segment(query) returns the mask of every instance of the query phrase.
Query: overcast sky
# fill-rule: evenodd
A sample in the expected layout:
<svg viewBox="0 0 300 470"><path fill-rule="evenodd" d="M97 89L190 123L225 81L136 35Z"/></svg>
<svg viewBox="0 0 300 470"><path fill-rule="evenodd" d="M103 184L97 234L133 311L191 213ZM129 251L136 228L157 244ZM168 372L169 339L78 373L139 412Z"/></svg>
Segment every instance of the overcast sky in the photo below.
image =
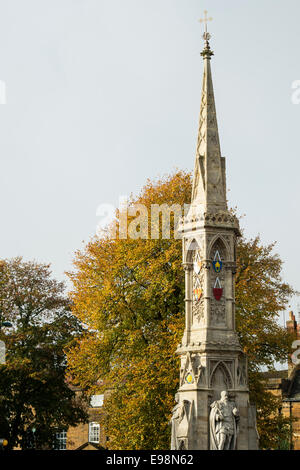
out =
<svg viewBox="0 0 300 470"><path fill-rule="evenodd" d="M202 30L198 20L206 8L214 19L209 28L212 34L211 46L215 53L212 65L222 152L227 159L227 174L230 204L246 215L241 223L249 237L260 233L264 244L277 240L277 250L284 262L284 279L300 290L299 275L299 176L300 172L299 141L300 104L292 104L292 83L300 79L300 0L83 0L0 0L0 80L5 81L7 103L0 106L0 197L1 205L0 258L19 256L51 263L55 276L62 279L64 271L70 269L73 253L94 235L99 219L96 215L97 207L104 203L117 205L119 196L138 192L147 179L172 171L175 167L190 170L194 167L203 64L199 54L202 48ZM291 304L296 309L297 298Z"/></svg>

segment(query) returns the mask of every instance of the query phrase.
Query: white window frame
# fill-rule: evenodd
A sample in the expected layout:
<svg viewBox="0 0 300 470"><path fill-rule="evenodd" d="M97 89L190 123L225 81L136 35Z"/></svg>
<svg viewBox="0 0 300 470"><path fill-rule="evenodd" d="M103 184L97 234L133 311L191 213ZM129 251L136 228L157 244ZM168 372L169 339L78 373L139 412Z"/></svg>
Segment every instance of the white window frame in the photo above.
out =
<svg viewBox="0 0 300 470"><path fill-rule="evenodd" d="M90 398L90 406L93 408L99 408L103 406L104 399L104 395L98 394L100 395L92 395Z"/></svg>
<svg viewBox="0 0 300 470"><path fill-rule="evenodd" d="M58 450L60 451L67 450L67 432L68 431L64 430L60 432L55 434L55 446L54 450Z"/></svg>
<svg viewBox="0 0 300 470"><path fill-rule="evenodd" d="M100 424L97 422L90 422L89 425L89 442L92 443L99 444L100 440Z"/></svg>

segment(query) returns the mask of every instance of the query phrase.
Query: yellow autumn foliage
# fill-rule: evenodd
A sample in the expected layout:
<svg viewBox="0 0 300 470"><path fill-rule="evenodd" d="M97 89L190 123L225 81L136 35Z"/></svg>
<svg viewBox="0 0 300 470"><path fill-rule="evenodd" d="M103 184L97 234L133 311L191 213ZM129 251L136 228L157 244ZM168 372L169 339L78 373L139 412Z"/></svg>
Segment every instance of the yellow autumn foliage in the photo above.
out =
<svg viewBox="0 0 300 470"><path fill-rule="evenodd" d="M174 239L174 224L173 220L170 239L109 239L110 227L106 236L101 239L95 238L80 252L76 253L73 272L69 274L73 284L71 295L74 313L88 328L88 332L68 354L69 373L75 383L92 392L110 389L111 393L105 402L106 417L104 423L109 440L109 449L168 449L170 440L169 422L179 381L179 365L175 350L181 339L184 326L184 272L181 265L182 257L181 241ZM241 342L249 358L251 395L257 404L259 412L258 425L264 447L275 446L274 427L278 426L275 417L270 417L278 404L266 393L261 385L259 371L262 366L273 368L275 361L285 361L289 348L289 337L277 322L279 312L284 309L293 289L280 279L282 263L279 257L273 253L273 245L263 246L258 238L246 241L243 237L238 244L238 266L236 279L237 327ZM143 204L150 210L151 204L189 204L191 192L191 174L177 171L155 181L148 181L139 196L131 198L131 202ZM122 214L117 212L118 224Z"/></svg>

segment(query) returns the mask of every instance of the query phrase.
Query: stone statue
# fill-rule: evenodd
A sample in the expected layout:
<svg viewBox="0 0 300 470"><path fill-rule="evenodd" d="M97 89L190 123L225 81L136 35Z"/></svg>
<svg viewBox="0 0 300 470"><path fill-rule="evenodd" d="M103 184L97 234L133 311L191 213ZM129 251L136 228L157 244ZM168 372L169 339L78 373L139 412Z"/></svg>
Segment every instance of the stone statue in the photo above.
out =
<svg viewBox="0 0 300 470"><path fill-rule="evenodd" d="M236 449L236 442L238 431L239 412L235 404L235 403L229 401L228 395L228 391L221 391L221 399L212 403L210 414L210 450L232 450Z"/></svg>
<svg viewBox="0 0 300 470"><path fill-rule="evenodd" d="M171 436L171 450L183 450L187 449L188 430L189 424L190 407L191 403L187 400L183 400L180 404L179 401L179 395L178 392L175 396L176 405L172 411L172 417L169 423L171 426L172 431Z"/></svg>

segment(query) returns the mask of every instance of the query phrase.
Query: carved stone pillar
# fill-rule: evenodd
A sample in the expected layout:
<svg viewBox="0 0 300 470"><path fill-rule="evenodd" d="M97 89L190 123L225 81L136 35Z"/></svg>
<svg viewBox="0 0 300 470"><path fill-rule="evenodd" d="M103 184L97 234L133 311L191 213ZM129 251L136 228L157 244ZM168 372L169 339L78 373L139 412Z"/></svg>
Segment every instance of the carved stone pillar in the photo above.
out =
<svg viewBox="0 0 300 470"><path fill-rule="evenodd" d="M184 340L187 344L188 343L190 334L190 331L192 323L192 268L193 268L192 264L188 263L187 262L184 266L185 276L185 310L186 314L185 319L185 328L186 334Z"/></svg>
<svg viewBox="0 0 300 470"><path fill-rule="evenodd" d="M209 327L210 323L210 311L211 305L210 307L211 293L211 285L210 274L211 264L207 259L203 261L203 267L205 271L204 278L204 325Z"/></svg>

